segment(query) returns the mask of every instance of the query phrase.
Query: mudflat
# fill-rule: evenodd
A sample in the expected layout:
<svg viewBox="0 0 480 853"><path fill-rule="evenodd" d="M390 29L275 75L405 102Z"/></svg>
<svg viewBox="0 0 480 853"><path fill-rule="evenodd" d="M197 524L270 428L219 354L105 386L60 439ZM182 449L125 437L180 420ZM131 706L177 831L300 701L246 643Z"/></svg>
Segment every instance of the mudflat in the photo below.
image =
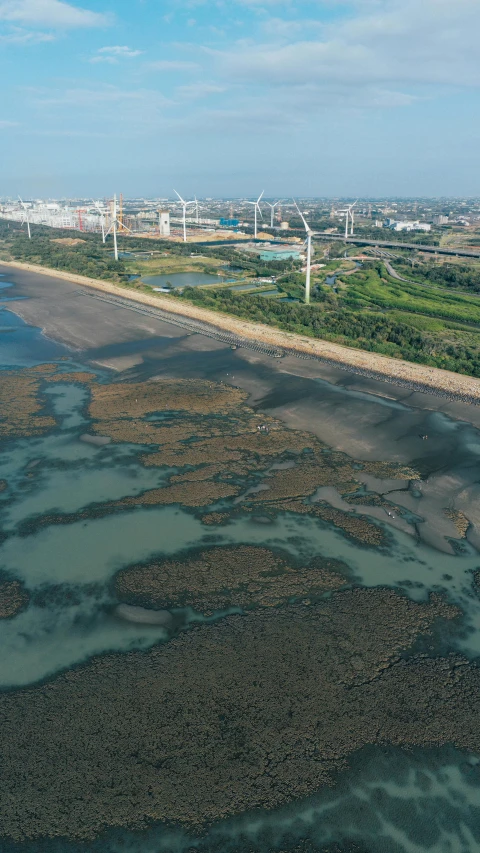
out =
<svg viewBox="0 0 480 853"><path fill-rule="evenodd" d="M384 378L416 390L429 390L462 401L480 403L480 380L436 368L395 359L329 342L278 330L262 324L248 322L180 301L172 297L160 294L153 296L120 287L111 283L21 263L3 262L8 266L69 281L116 297L126 298L143 305L166 311L172 315L195 320L235 334L244 339L344 366L370 374L375 378Z"/></svg>

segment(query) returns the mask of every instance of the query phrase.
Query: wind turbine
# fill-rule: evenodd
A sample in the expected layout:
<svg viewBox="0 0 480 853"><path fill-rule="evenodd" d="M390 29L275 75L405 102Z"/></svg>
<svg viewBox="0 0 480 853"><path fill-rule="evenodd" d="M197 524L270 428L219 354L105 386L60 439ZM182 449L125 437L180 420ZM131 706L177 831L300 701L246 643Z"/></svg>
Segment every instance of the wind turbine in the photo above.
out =
<svg viewBox="0 0 480 853"><path fill-rule="evenodd" d="M113 212L112 221L105 235L105 239L111 232L113 233L114 247L114 257L117 262L119 258L118 252L117 233L117 224L123 226L126 230L131 231L131 229L126 226L119 220L117 210L117 198L115 193L113 203Z"/></svg>
<svg viewBox="0 0 480 853"><path fill-rule="evenodd" d="M30 223L28 213L28 208L27 206L22 200L19 195L19 199L23 209L23 216L21 224L22 226L26 221L27 225L28 235L29 239L31 239L31 234Z"/></svg>
<svg viewBox="0 0 480 853"><path fill-rule="evenodd" d="M310 305L310 292L311 270L312 242L313 233L300 210L296 201L294 200L295 205L305 227L307 238L306 242L307 244L307 263L306 274L305 297L305 303Z"/></svg>
<svg viewBox="0 0 480 853"><path fill-rule="evenodd" d="M174 191L179 198L183 208L183 228L184 242L187 242L186 223L186 210L188 205L195 204L199 205L195 198L195 201L190 201L186 202L175 189ZM197 208L197 216L198 214L198 206Z"/></svg>
<svg viewBox="0 0 480 853"><path fill-rule="evenodd" d="M356 206L357 202L357 201L352 205L350 214L351 218L351 231L350 233L352 237L354 234L354 217L353 208Z"/></svg>
<svg viewBox="0 0 480 853"><path fill-rule="evenodd" d="M261 194L259 197L256 202L248 201L247 200L247 204L249 204L254 205L255 217L255 221L254 238L257 239L257 212L259 212L261 217L263 218L259 205L259 203L264 195L264 191L263 190Z"/></svg>
<svg viewBox="0 0 480 853"><path fill-rule="evenodd" d="M346 218L345 237L346 241L348 239L348 235L349 217L351 218L351 236L353 236L354 222L354 218L353 209L357 203L356 201L351 205L349 206L346 212Z"/></svg>
<svg viewBox="0 0 480 853"><path fill-rule="evenodd" d="M280 203L281 205L281 199L273 204L266 202L269 207L270 205L271 211L271 228L275 227L274 226L274 210Z"/></svg>
<svg viewBox="0 0 480 853"><path fill-rule="evenodd" d="M106 240L105 227L105 216L103 211L102 211L98 202L94 202L94 205L97 209L100 215L102 232L102 241L105 245Z"/></svg>

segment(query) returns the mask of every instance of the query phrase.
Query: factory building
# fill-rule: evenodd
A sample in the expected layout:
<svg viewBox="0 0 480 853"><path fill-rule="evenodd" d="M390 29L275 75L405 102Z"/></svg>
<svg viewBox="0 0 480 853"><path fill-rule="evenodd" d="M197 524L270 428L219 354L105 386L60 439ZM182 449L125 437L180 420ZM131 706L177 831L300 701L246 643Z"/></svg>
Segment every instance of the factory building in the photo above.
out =
<svg viewBox="0 0 480 853"><path fill-rule="evenodd" d="M418 231L429 232L432 228L431 224L415 221L399 221L388 219L385 224L385 226L397 232L407 231L406 232Z"/></svg>

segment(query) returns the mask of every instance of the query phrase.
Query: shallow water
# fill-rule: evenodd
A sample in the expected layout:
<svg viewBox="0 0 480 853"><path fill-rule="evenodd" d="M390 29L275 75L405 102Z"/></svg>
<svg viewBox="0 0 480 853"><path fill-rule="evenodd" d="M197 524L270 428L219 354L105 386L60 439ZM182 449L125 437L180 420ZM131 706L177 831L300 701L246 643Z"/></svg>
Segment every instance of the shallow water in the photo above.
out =
<svg viewBox="0 0 480 853"><path fill-rule="evenodd" d="M221 284L225 279L221 276L214 275L206 273L194 272L186 272L182 273L163 274L147 276L142 276L142 280L145 284L162 287L170 285L174 288L183 287L191 287L208 284Z"/></svg>
<svg viewBox="0 0 480 853"><path fill-rule="evenodd" d="M80 643L76 634L66 635L77 622L78 611L68 607L45 616L32 609L11 622L0 622L0 643L9 649L9 656L0 660L0 684L7 686L42 679L58 670L85 660L89 655L113 649L110 629L105 627L104 600L89 599L88 586L95 583L105 592L116 572L130 564L144 562L155 556L169 556L180 550L208 544L254 544L282 548L296 558L308 559L320 555L345 561L351 570L353 579L366 587L387 586L400 589L417 601L425 600L430 591L445 591L450 601L461 605L466 617L463 632L454 640L458 649L474 657L480 654L480 600L473 590L473 571L480 569L480 557L474 552L460 557L437 553L423 545L416 545L406 534L394 534L390 548L382 552L369 548L360 548L339 532L316 520L287 513L270 525L257 524L249 517L238 519L215 533L190 514L177 507L147 508L139 508L104 518L48 527L32 536L22 537L11 536L0 548L0 566L4 565L32 591L48 585L64 585L66 594L72 585L86 596L79 612L88 614L88 639L83 636ZM38 651L45 632L52 641L49 654L40 655ZM155 633L151 632L139 642L143 648L156 642ZM26 634L30 642L23 642Z"/></svg>
<svg viewBox="0 0 480 853"><path fill-rule="evenodd" d="M90 430L86 389L67 381L47 388L48 405L60 424L50 435L0 443L0 478L8 481L8 489L0 494L0 528L9 536L0 546L0 567L24 582L32 599L28 607L12 620L0 620L0 686L9 689L32 684L108 651L125 652L168 641L171 635L161 626L129 623L116 617L112 579L121 568L153 558L213 544L253 543L278 548L303 561L319 555L343 561L348 566L346 581L370 587L392 587L421 602L433 591L442 592L462 609L463 619L438 641L475 659L480 655L480 597L474 585L473 573L480 570L480 555L467 540L454 542L456 553L443 553L427 543L385 526L388 543L380 549L360 546L337 529L316 519L285 512L264 525L241 513L223 527L211 527L180 506L137 508L99 518L80 518L69 525L51 524L28 536L19 526L39 515L82 511L96 504L162 486L171 471L144 467L137 460L144 447L127 443L96 447L82 442L79 437ZM366 748L352 758L351 768L339 775L336 786L304 801L270 813L248 814L212 827L203 838L158 826L146 833L107 833L102 841L79 845L60 840L0 848L7 853L23 849L29 853L153 853L194 850L200 853L238 853L286 851L303 841L311 844L304 853L313 853L334 842L347 851L351 842L372 853L469 853L480 848L480 771L477 758L449 750L405 750ZM423 481L415 498L415 514L406 500L404 518L421 519L427 506L437 510L454 486L447 483L436 504L428 491L445 476L463 485L479 480L480 434L471 424L454 421L440 412L416 412L407 404L332 385L321 379L311 381L283 375L274 384L268 371L254 365L248 374L270 379L270 388L257 398L260 410L278 411L304 405L306 400L326 417L326 412L376 413L378 446L396 446L399 457L421 468ZM0 368L22 367L62 359L59 363L65 372L86 368L72 359L72 351L49 340L5 309L0 309L0 327L10 330L0 335ZM232 352L175 354L176 375L220 378L219 365L230 375L242 369ZM177 631L207 619L191 611L173 611ZM159 354L168 351L167 339L123 345L133 350L157 346ZM292 464L272 461L271 471ZM429 442L419 442L419 431L428 432ZM146 362L143 368L147 376L153 365ZM213 619L222 619L228 612L214 614Z"/></svg>
<svg viewBox="0 0 480 853"><path fill-rule="evenodd" d="M407 752L391 748L364 748L352 758L349 769L337 775L335 786L312 797L269 813L256 812L215 825L200 835L168 827L154 827L144 832L108 831L97 841L90 841L86 844L54 839L20 845L5 845L2 853L16 853L20 848L29 853L149 853L278 853L300 845L306 853L323 853L330 844L336 844L335 850L351 851L351 844L356 844L355 851L363 853L475 853L480 847L480 775L479 758L451 749L434 750L414 749Z"/></svg>
<svg viewBox="0 0 480 853"><path fill-rule="evenodd" d="M66 347L50 340L40 334L38 330L28 325L15 314L0 306L0 326L10 331L6 334L0 334L0 367L26 367L54 360L70 354L70 350Z"/></svg>

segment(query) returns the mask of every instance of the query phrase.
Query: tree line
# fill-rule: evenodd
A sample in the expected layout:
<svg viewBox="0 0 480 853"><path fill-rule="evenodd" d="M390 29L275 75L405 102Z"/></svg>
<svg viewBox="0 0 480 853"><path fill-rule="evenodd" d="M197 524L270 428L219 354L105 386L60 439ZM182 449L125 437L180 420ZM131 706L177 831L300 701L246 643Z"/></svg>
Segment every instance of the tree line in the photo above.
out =
<svg viewBox="0 0 480 853"><path fill-rule="evenodd" d="M186 288L182 293L176 293L177 298L185 299L197 305L222 311L250 321L267 323L284 330L340 343L381 354L438 367L460 373L480 377L480 352L478 347L466 343L441 342L435 335L398 321L392 316L373 311L356 311L340 306L333 307L331 303L306 305L299 303L287 303L277 299L251 295L246 295L224 288L213 291L199 288Z"/></svg>

